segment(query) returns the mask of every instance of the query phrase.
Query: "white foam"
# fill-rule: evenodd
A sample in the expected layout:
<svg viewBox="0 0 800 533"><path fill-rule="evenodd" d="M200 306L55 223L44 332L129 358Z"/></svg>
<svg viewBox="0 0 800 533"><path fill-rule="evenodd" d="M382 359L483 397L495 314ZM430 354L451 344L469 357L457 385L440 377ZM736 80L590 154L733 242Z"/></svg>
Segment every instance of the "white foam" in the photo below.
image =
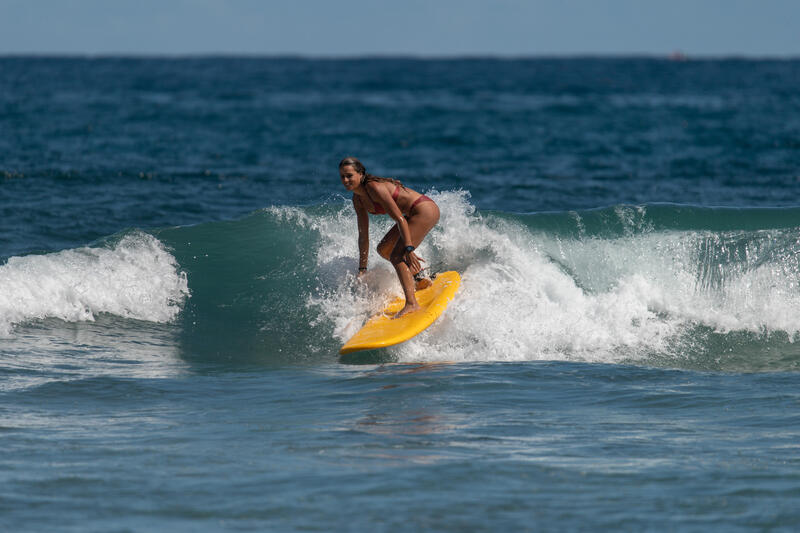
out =
<svg viewBox="0 0 800 533"><path fill-rule="evenodd" d="M179 271L175 259L154 236L139 232L125 236L113 247L85 247L42 255L32 255L10 258L5 265L0 266L0 334L9 335L14 325L34 319L57 318L72 322L93 320L96 313L109 313L123 317L156 322L167 322L175 318L189 292L185 274Z"/></svg>
<svg viewBox="0 0 800 533"><path fill-rule="evenodd" d="M685 334L698 324L722 333L738 330L755 332L784 331L792 338L800 334L800 278L796 255L760 262L751 256L747 265L723 264L717 268L727 269L725 283L713 286L702 283L698 254L709 235L701 232L639 232L615 239L586 238L562 239L546 234L535 234L525 227L495 217L476 215L465 192L428 193L443 211L441 219L419 251L434 266L462 271L462 287L442 318L415 339L390 349L400 361L499 361L548 359L611 362L649 357L656 353L671 353L693 341ZM371 250L371 269L363 285L355 284L352 274L357 268L355 217L348 205L334 216L313 222L321 237L318 251L319 285L317 292L309 297L308 304L319 309L319 322L331 323L335 337L344 341L390 298L402 294L391 266ZM384 227L370 229L373 244L390 225L388 221Z"/></svg>

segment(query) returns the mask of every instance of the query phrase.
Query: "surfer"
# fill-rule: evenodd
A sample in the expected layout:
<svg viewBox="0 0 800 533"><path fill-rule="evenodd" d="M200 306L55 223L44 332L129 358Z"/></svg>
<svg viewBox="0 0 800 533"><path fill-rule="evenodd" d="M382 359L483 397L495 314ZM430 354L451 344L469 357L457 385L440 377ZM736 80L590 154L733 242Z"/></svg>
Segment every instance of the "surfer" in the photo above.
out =
<svg viewBox="0 0 800 533"><path fill-rule="evenodd" d="M405 186L397 180L375 176L367 173L363 164L355 157L348 157L339 162L339 171L342 183L346 189L353 192L352 200L357 217L359 256L359 276L367 270L369 247L369 214L388 214L396 223L386 234L377 246L379 255L391 262L396 271L405 295L405 306L396 314L395 318L419 309L414 290L430 285L430 280L421 277L421 258L415 254L415 249L438 221L440 216L439 208L432 199Z"/></svg>

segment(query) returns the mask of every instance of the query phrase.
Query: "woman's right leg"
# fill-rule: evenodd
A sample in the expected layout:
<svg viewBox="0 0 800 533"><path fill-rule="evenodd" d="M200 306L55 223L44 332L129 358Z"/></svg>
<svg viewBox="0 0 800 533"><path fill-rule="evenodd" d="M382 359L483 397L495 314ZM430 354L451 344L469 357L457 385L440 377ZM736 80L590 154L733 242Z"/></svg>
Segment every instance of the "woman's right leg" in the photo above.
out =
<svg viewBox="0 0 800 533"><path fill-rule="evenodd" d="M391 254L399 237L399 229L396 223L385 235L377 246L377 250L380 256L389 261L390 261Z"/></svg>
<svg viewBox="0 0 800 533"><path fill-rule="evenodd" d="M398 242L399 236L399 230L396 224L395 224L382 239L376 248L380 256L388 261L392 262L392 254ZM428 283L423 283L423 287L417 284L417 289L423 288L430 285L430 280L424 280ZM418 275L420 271L412 272L413 277Z"/></svg>
<svg viewBox="0 0 800 533"><path fill-rule="evenodd" d="M389 258L395 268L406 298L406 305L395 315L395 319L419 308L415 295L415 287L413 276L416 272L412 272L404 260L404 244L395 238L395 244ZM413 210L408 220L409 231L411 235L412 242L415 247L419 245L427 234L439 220L440 213L437 205L433 202L426 202L419 205L417 209Z"/></svg>

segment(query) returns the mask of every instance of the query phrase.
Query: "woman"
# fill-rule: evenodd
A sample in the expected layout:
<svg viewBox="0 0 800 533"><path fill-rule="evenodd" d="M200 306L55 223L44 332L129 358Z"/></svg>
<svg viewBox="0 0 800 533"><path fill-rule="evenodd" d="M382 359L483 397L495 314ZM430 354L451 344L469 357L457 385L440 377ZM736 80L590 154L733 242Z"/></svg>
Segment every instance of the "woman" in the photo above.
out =
<svg viewBox="0 0 800 533"><path fill-rule="evenodd" d="M397 318L420 308L416 300L414 277L421 272L420 258L413 252L439 219L440 214L438 206L430 198L404 186L397 180L369 175L360 161L352 156L342 160L339 165L339 171L342 183L346 189L353 192L353 204L357 215L359 254L359 275L366 271L369 251L369 214L388 214L396 223L386 234L377 246L377 250L380 255L391 262L397 272L405 297L405 306L394 316Z"/></svg>

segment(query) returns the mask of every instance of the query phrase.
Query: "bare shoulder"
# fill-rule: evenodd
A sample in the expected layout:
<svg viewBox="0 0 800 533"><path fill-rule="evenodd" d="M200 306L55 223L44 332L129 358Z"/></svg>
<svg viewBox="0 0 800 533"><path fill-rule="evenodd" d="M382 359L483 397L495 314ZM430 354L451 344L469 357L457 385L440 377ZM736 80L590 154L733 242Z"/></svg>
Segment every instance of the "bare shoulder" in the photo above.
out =
<svg viewBox="0 0 800 533"><path fill-rule="evenodd" d="M368 190L370 198L381 198L385 200L388 197L392 195L395 186L392 182L384 181L375 181L377 182L370 181L365 186Z"/></svg>
<svg viewBox="0 0 800 533"><path fill-rule="evenodd" d="M384 186L384 182L378 181L368 181L365 185L365 187L369 189L370 191L379 192Z"/></svg>

